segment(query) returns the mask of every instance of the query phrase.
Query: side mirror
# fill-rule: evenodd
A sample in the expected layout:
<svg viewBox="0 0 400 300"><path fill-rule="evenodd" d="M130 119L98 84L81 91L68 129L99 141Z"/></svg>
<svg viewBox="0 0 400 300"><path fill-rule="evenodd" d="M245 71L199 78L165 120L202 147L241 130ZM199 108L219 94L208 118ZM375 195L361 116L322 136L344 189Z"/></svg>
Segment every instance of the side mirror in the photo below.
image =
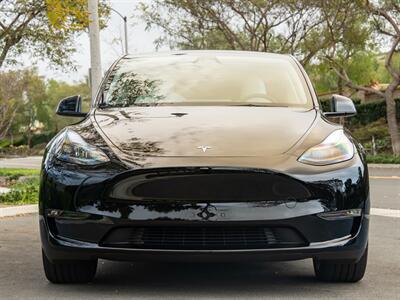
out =
<svg viewBox="0 0 400 300"><path fill-rule="evenodd" d="M79 117L84 117L88 114L86 113L81 112L81 104L82 100L80 95L76 95L78 96L73 96L62 99L59 103L56 112L57 114L62 116Z"/></svg>
<svg viewBox="0 0 400 300"><path fill-rule="evenodd" d="M324 115L328 117L342 117L353 116L357 114L357 112L355 106L353 102L350 98L344 96L338 95L333 95L331 101L331 111L329 112L324 112Z"/></svg>

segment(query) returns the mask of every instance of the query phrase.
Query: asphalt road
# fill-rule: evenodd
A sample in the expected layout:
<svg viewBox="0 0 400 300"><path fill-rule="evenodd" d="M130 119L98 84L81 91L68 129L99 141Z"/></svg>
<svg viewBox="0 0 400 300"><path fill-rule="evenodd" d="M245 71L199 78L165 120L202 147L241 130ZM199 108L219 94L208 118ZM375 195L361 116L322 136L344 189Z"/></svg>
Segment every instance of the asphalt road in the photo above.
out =
<svg viewBox="0 0 400 300"><path fill-rule="evenodd" d="M92 299L111 298L191 299L206 298L214 299L231 298L311 298L400 299L400 217L386 217L378 215L371 215L369 261L366 275L361 282L353 284L321 283L314 279L311 260L284 262L270 262L255 264L238 263L232 264L202 264L194 262L185 264L159 263L139 263L100 261L95 281L91 284L79 285L55 285L48 283L44 276L42 269L37 214L0 219L0 299L43 299L66 298ZM370 168L372 207L400 211L400 168L394 169Z"/></svg>
<svg viewBox="0 0 400 300"><path fill-rule="evenodd" d="M66 298L93 299L112 298L190 299L207 298L211 299L222 298L307 298L327 298L400 299L400 218L372 216L371 224L369 262L366 275L361 282L354 284L320 283L314 279L311 260L284 262L273 262L254 264L210 264L188 263L184 264L160 263L131 263L100 261L95 281L91 284L79 285L54 285L47 282L42 270L40 247L38 236L37 215L0 219L0 299L43 299Z"/></svg>

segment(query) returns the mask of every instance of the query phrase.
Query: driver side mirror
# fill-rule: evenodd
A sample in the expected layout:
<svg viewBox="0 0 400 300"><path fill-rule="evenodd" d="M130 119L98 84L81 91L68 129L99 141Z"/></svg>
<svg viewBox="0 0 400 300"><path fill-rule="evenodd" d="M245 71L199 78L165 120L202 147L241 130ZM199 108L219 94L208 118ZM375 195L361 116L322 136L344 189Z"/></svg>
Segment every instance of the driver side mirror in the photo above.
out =
<svg viewBox="0 0 400 300"><path fill-rule="evenodd" d="M73 96L62 99L59 103L57 108L56 113L61 116L80 117L86 117L87 113L83 113L81 110L82 100L80 95L76 95L78 96Z"/></svg>
<svg viewBox="0 0 400 300"><path fill-rule="evenodd" d="M350 98L344 96L338 95L336 95L336 94L332 96L331 103L331 111L329 112L324 112L325 117L344 117L353 116L357 114L357 112L355 106L353 102Z"/></svg>

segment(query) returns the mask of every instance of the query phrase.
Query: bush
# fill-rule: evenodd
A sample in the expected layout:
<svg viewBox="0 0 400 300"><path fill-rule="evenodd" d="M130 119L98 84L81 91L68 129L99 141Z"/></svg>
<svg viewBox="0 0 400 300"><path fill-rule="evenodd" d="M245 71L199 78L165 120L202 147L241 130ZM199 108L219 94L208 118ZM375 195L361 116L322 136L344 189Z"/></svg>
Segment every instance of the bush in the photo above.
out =
<svg viewBox="0 0 400 300"><path fill-rule="evenodd" d="M0 140L0 148L9 147L11 143L9 140Z"/></svg>
<svg viewBox="0 0 400 300"><path fill-rule="evenodd" d="M37 134L34 134L31 139L32 145L33 146L40 144L46 144L55 136L56 132L52 131L48 131L50 132L45 132ZM27 145L28 141L28 139L26 135L24 135L14 143L14 146Z"/></svg>
<svg viewBox="0 0 400 300"><path fill-rule="evenodd" d="M373 135L377 141L379 139L384 139L388 137L389 136L388 127L385 119L381 118L364 126L354 127L356 128L351 129L353 134L358 140L363 141L370 141L372 137Z"/></svg>
<svg viewBox="0 0 400 300"><path fill-rule="evenodd" d="M2 184L10 188L12 190L8 193L0 194L0 204L16 204L37 203L38 199L39 191L39 170L21 169L0 169L0 179L3 177Z"/></svg>
<svg viewBox="0 0 400 300"><path fill-rule="evenodd" d="M20 145L22 146L14 147L10 147L0 148L0 157L15 156L21 156L40 155L42 152L43 154L43 149L39 149L35 148L36 146L34 148L30 148L26 145Z"/></svg>
<svg viewBox="0 0 400 300"><path fill-rule="evenodd" d="M39 190L39 176L33 176L28 178L21 182L17 182L10 186L11 190L10 193L0 194L0 203L7 204L17 204L36 203L38 202Z"/></svg>

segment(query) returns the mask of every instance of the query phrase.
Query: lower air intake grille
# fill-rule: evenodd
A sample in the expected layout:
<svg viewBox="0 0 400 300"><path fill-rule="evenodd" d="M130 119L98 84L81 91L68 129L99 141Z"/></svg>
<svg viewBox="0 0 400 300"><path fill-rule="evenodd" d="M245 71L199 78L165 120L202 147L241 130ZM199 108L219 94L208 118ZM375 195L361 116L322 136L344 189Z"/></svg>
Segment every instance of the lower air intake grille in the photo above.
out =
<svg viewBox="0 0 400 300"><path fill-rule="evenodd" d="M298 247L307 245L306 241L293 229L289 228L273 227L210 227L146 227L118 228L111 231L103 240L100 245L110 247L124 247L146 249L194 250L241 249L262 249L275 248Z"/></svg>

